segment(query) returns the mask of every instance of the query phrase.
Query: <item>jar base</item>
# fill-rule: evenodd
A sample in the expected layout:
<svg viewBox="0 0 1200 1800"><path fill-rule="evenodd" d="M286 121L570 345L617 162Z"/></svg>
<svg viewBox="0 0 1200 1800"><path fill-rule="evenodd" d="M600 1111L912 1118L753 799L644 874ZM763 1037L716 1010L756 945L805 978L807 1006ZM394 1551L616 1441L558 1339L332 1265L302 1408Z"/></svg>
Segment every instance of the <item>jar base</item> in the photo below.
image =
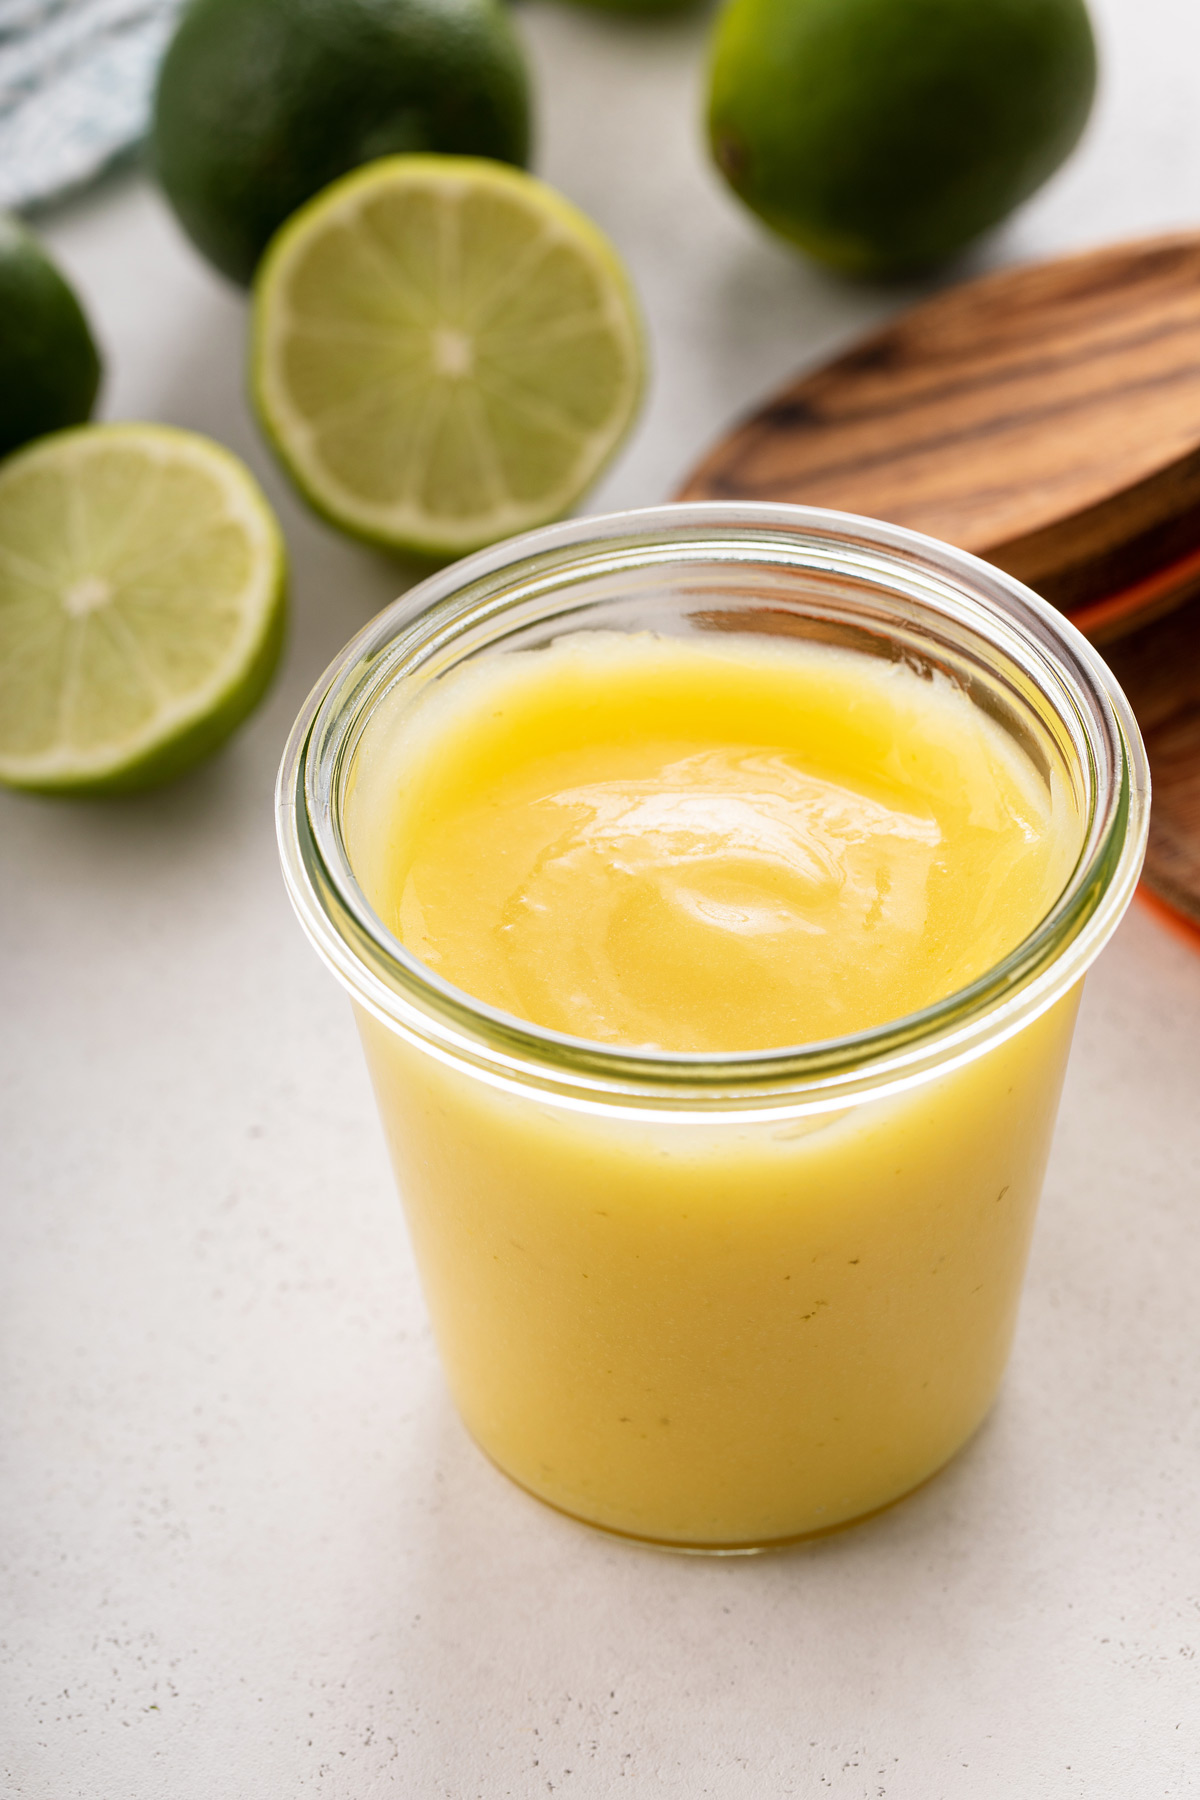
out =
<svg viewBox="0 0 1200 1800"><path fill-rule="evenodd" d="M942 1463L916 1482L877 1506L829 1525L775 1538L742 1542L694 1542L623 1530L601 1523L548 1499L514 1475L499 1462L468 1432L472 1442L492 1467L508 1481L537 1502L564 1517L610 1539L683 1556L718 1558L749 1557L785 1551L848 1531L891 1511L932 1483L966 1450L986 1421L986 1415Z"/></svg>

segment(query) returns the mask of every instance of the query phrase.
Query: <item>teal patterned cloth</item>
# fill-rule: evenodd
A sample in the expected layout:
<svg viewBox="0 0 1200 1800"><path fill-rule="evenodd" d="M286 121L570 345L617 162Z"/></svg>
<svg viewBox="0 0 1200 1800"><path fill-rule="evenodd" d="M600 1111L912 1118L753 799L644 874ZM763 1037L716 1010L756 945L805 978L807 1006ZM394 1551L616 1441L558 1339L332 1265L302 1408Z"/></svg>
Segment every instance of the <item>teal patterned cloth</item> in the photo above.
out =
<svg viewBox="0 0 1200 1800"><path fill-rule="evenodd" d="M145 135L156 71L182 0L0 0L0 207L19 208L40 204L84 183Z"/></svg>

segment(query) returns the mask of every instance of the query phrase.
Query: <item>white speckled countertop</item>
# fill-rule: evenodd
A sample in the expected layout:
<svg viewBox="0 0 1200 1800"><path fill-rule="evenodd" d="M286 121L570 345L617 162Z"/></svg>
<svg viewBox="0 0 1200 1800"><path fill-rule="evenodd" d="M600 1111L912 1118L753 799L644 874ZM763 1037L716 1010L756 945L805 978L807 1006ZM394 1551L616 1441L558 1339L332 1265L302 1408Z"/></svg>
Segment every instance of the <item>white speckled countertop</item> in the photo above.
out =
<svg viewBox="0 0 1200 1800"><path fill-rule="evenodd" d="M538 1506L491 1469L462 1434L441 1385L347 1005L293 924L275 864L270 789L285 733L305 691L345 638L399 588L396 570L304 516L259 446L242 399L243 300L200 266L146 183L128 174L40 222L85 297L108 355L107 414L162 419L212 432L250 459L281 508L295 563L295 631L271 700L223 756L179 786L95 809L0 795L0 1774L13 1800L497 1799L545 1794L861 1800L1151 1800L1200 1792L1200 958L1136 907L1089 983L1036 1242L1016 1352L1000 1405L980 1437L940 1479L876 1522L787 1555L716 1563L612 1543ZM606 226L630 261L649 316L657 371L651 406L634 444L590 504L596 509L663 499L704 444L769 385L846 341L903 297L844 287L768 240L707 173L695 124L704 19L646 26L533 3L519 11L541 83L541 169ZM1088 140L1065 172L977 260L994 263L1200 221L1200 16L1191 0L1094 0L1107 72Z"/></svg>

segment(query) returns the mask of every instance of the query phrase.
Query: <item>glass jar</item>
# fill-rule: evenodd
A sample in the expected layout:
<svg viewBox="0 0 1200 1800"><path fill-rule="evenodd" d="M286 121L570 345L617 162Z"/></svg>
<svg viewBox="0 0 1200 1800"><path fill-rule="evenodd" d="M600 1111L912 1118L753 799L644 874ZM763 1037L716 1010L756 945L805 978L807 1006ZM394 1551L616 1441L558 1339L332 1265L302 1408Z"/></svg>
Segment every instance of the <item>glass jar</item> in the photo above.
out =
<svg viewBox="0 0 1200 1800"><path fill-rule="evenodd" d="M439 573L376 617L321 680L297 722L280 773L277 822L288 890L306 934L353 1000L448 1382L468 1428L493 1462L542 1500L606 1530L684 1549L732 1552L778 1545L864 1517L924 1482L972 1435L991 1405L1003 1372L1083 974L1120 921L1138 878L1146 836L1149 776L1135 721L1104 663L1062 616L1000 570L904 529L813 508L701 504L574 521L501 544ZM607 1047L534 1026L458 991L409 954L370 909L353 870L342 825L363 734L382 703L405 706L468 660L530 652L571 632L595 630L815 638L947 677L1013 739L1043 781L1069 794L1083 845L1062 893L1028 936L975 982L915 1014L829 1042L717 1056Z"/></svg>

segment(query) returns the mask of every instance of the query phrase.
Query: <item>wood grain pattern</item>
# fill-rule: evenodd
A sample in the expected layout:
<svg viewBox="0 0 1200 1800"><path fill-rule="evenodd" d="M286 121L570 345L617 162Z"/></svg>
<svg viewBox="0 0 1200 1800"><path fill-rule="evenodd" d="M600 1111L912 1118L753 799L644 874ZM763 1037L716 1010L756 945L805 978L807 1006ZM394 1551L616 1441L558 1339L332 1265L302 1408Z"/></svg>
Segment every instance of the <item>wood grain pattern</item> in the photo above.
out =
<svg viewBox="0 0 1200 1800"><path fill-rule="evenodd" d="M1200 233L1107 249L993 275L947 292L913 309L832 363L790 385L704 457L678 497L801 501L859 512L916 528L989 558L1070 611L1107 602L1200 551ZM1158 611L1175 602L1170 586L1159 580Z"/></svg>
<svg viewBox="0 0 1200 1800"><path fill-rule="evenodd" d="M1131 701L1146 742L1153 782L1153 798L1145 877L1151 888L1189 921L1200 928L1200 599L1198 595L1170 616L1148 624L1106 650L1106 657Z"/></svg>

